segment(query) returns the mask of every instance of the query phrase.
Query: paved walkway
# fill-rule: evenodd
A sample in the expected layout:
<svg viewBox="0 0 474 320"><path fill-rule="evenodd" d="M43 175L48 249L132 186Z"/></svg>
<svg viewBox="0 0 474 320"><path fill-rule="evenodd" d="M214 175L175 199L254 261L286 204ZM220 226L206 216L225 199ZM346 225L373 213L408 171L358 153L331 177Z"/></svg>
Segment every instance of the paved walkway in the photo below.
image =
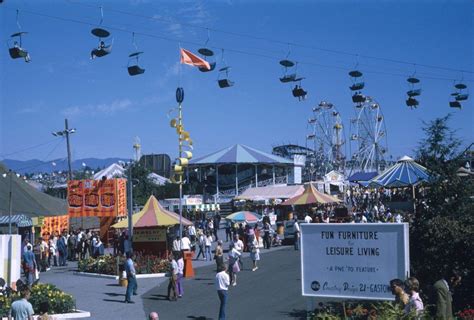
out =
<svg viewBox="0 0 474 320"><path fill-rule="evenodd" d="M151 311L158 311L161 319L216 319L218 311L218 300L214 285L215 269L215 261L210 261L193 260L196 278L184 280L185 296L177 302L165 301L168 278L138 279L138 296L133 297L135 304L124 304L125 288L119 286L116 280L78 276L72 273L77 270L77 263L71 263L66 267L58 267L41 274L41 282L54 284L64 291L73 295L76 299L77 308L91 312L91 318L100 320L119 319L142 320ZM305 309L305 302L301 296L300 275L300 259L299 252L294 251L292 247L276 247L269 250L261 249L261 255L260 268L255 272L250 271L251 263L248 253L244 253L244 270L238 274L238 285L230 291L228 301L228 319L299 319L301 311ZM228 243L223 245L227 249Z"/></svg>

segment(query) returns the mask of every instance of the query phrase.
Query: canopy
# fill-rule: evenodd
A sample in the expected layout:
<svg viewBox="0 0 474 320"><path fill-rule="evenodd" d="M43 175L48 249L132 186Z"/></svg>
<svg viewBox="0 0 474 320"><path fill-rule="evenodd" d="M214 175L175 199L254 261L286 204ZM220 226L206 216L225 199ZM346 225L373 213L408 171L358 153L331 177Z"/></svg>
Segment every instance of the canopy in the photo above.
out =
<svg viewBox="0 0 474 320"><path fill-rule="evenodd" d="M152 195L147 201L144 207L140 212L133 214L132 221L134 228L144 228L155 227L170 226L174 225L179 224L179 215L173 212L164 209L156 198ZM113 225L112 224L112 228L120 229L128 227L128 218ZM194 224L187 219L182 218L182 224L188 226Z"/></svg>
<svg viewBox="0 0 474 320"><path fill-rule="evenodd" d="M255 164L293 164L293 160L286 159L272 154L266 153L244 145L237 144L208 155L191 160L190 164L194 165L203 164L246 164L250 163Z"/></svg>
<svg viewBox="0 0 474 320"><path fill-rule="evenodd" d="M305 189L302 194L289 199L282 203L282 205L298 205L319 204L338 203L342 201L337 198L326 194L319 191L310 183L305 185Z"/></svg>
<svg viewBox="0 0 474 320"><path fill-rule="evenodd" d="M108 179L119 178L121 178L125 176L125 169L120 165L116 163L112 164L106 168L94 174L94 180L101 180L104 176Z"/></svg>
<svg viewBox="0 0 474 320"><path fill-rule="evenodd" d="M33 224L32 219L23 214L20 214L16 215L12 215L11 218L11 222L19 227L29 227L33 226ZM0 225L4 225L9 224L10 219L8 215L4 216L0 216Z"/></svg>
<svg viewBox="0 0 474 320"><path fill-rule="evenodd" d="M10 186L12 193L12 214L23 214L29 217L44 216L54 216L67 214L67 204L65 200L54 197L37 190L22 179L18 178L15 173L11 172L0 162L0 215L8 215L9 211L9 198Z"/></svg>
<svg viewBox="0 0 474 320"><path fill-rule="evenodd" d="M396 164L389 168L379 175L370 180L369 186L398 187L403 187L414 186L429 179L429 175L426 168L417 163L411 158L406 156L405 156L398 160Z"/></svg>
<svg viewBox="0 0 474 320"><path fill-rule="evenodd" d="M238 222L255 223L261 220L261 216L253 212L247 211L240 211L231 214L226 217L227 220Z"/></svg>
<svg viewBox="0 0 474 320"><path fill-rule="evenodd" d="M350 182L363 182L368 181L377 176L377 172L357 172L353 174L348 178L349 183Z"/></svg>
<svg viewBox="0 0 474 320"><path fill-rule="evenodd" d="M273 185L275 186L256 187L248 188L241 194L234 199L241 200L249 200L253 201L275 199L287 199L303 193L304 187L300 185L287 186L285 185Z"/></svg>

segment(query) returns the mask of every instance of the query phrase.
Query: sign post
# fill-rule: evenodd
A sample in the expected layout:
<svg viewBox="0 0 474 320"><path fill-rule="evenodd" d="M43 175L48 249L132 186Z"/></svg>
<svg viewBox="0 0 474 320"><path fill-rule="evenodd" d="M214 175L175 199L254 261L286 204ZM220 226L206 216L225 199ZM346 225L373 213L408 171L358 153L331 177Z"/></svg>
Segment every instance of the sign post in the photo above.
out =
<svg viewBox="0 0 474 320"><path fill-rule="evenodd" d="M331 298L331 300L353 299L376 300L394 300L389 284L390 280L397 278L404 279L409 276L409 253L408 224L404 223L397 224L393 223L382 224L378 223L352 224L332 223L328 224L301 224L301 252L302 292L303 296L325 298Z"/></svg>

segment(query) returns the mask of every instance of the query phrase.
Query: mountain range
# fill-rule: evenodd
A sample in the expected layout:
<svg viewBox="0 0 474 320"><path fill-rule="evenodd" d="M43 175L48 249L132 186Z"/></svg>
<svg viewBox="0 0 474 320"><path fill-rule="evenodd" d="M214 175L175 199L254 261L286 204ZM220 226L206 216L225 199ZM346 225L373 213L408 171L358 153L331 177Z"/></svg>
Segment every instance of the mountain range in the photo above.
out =
<svg viewBox="0 0 474 320"><path fill-rule="evenodd" d="M59 159L45 162L37 159L27 160L2 159L1 162L8 168L19 174L44 173L51 173L54 171L67 171L68 169L67 160L63 159ZM129 161L129 159L117 158L108 158L104 159L90 158L86 158L82 159L77 159L71 163L73 171L84 170L86 166L93 170L102 169L110 165L119 161Z"/></svg>

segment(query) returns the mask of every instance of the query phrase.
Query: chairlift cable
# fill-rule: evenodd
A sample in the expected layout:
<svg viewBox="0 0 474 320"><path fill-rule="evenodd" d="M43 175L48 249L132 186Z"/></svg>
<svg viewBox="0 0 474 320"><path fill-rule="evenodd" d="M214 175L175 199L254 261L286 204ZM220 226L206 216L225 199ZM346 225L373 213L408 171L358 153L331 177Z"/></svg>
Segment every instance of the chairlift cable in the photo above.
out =
<svg viewBox="0 0 474 320"><path fill-rule="evenodd" d="M194 25L187 23L178 22L180 24L187 27L198 29L202 29L215 32L246 38L257 40L262 40L274 43L320 51L337 54L356 57L360 57L377 60L400 64L413 65L414 62L407 61L389 58L380 57L339 50L330 49L326 48L313 46L297 43L280 40L257 36L214 28ZM176 19L173 21L170 19L128 12L116 9L108 9L109 11L121 14L143 18L150 20L155 20L167 23L177 23ZM419 64L417 65L427 68L439 69L442 70L458 72L474 73L473 71L428 64ZM96 6L79 3L78 1L67 0L68 3L90 7L94 7Z"/></svg>
<svg viewBox="0 0 474 320"><path fill-rule="evenodd" d="M203 45L197 42L187 40L185 41L174 38L167 37L154 34L132 31L125 28L113 27L107 26L108 29L126 33L135 33L147 37L165 40L171 42L181 42L192 45L198 46ZM67 18L55 16L49 14L41 13L29 10L23 10L23 12L41 17L68 22L91 26L95 26L97 24L76 19ZM243 51L244 50L226 48L227 51L239 54L263 58L275 61L279 61L279 57L265 54ZM327 65L306 61L297 61L301 64L319 67L337 69L346 71L349 68L345 67L332 65ZM364 71L367 73L406 77L406 74L399 74L380 71ZM423 77L424 79L453 81L453 78L431 77ZM457 70L458 71L462 72L471 73L471 71L461 70ZM210 48L221 49L221 47L210 46ZM474 80L466 80L465 78L464 82L474 82ZM456 70L454 69L447 68L446 70ZM420 66L422 64L416 64Z"/></svg>

